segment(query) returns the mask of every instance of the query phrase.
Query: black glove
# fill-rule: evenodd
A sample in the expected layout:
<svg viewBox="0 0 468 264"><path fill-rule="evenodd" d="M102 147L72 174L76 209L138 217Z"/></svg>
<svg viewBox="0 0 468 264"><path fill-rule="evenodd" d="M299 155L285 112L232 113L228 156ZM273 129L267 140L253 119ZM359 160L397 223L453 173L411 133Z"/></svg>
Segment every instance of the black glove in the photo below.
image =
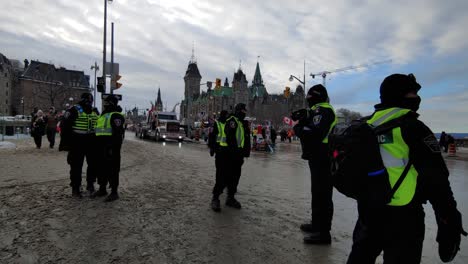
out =
<svg viewBox="0 0 468 264"><path fill-rule="evenodd" d="M213 157L215 153L215 150L212 148L210 148L210 156Z"/></svg>
<svg viewBox="0 0 468 264"><path fill-rule="evenodd" d="M463 230L462 223L462 217L459 211L455 208L452 208L448 216L436 217L438 228L437 236L436 240L439 244L439 255L440 259L444 262L449 262L453 260L460 249L461 235L467 236L467 233Z"/></svg>

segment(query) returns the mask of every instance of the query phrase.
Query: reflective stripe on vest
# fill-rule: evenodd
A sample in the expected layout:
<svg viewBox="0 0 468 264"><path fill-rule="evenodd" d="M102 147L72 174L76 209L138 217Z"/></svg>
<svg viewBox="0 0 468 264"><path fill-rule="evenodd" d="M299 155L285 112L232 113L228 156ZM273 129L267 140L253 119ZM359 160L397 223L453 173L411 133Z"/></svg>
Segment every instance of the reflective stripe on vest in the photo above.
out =
<svg viewBox="0 0 468 264"><path fill-rule="evenodd" d="M81 107L82 106L75 106L76 110L78 111L78 115L72 127L72 131L77 134L94 134L95 132L95 127L97 122L98 116L93 112L89 114L86 114Z"/></svg>
<svg viewBox="0 0 468 264"><path fill-rule="evenodd" d="M97 119L96 132L96 136L112 136L112 127L110 121L111 121L111 117L113 114L117 114L122 115L121 113L117 112L111 112L100 116L98 120Z"/></svg>
<svg viewBox="0 0 468 264"><path fill-rule="evenodd" d="M378 138L380 146L380 151L385 168L386 167L389 177L390 185L393 187L404 170L406 165L409 161L409 148L403 139L400 127L398 127L383 135L379 135ZM417 179L418 173L412 165L406 177L398 189L393 196L390 203L387 205L396 206L404 206L411 202L416 191ZM377 111L367 123L375 127L406 114L411 110L399 108L390 108L381 111Z"/></svg>
<svg viewBox="0 0 468 264"><path fill-rule="evenodd" d="M224 130L225 128L225 123L219 122L221 121L216 121L218 132L217 137L217 141L216 141L219 145L223 147L227 147L228 145L226 141L226 135Z"/></svg>
<svg viewBox="0 0 468 264"><path fill-rule="evenodd" d="M337 122L337 119L336 114L333 107L328 103L324 102L323 102L316 104L311 107L312 112L313 111L317 109L319 107L327 108L331 109L334 115L334 119L329 129L327 134L323 140L322 139L322 143L328 143L328 139L329 135L330 134L332 130L335 126Z"/></svg>
<svg viewBox="0 0 468 264"><path fill-rule="evenodd" d="M235 116L231 116L227 121L227 123L230 119L234 119L237 124L236 135L236 139L238 147L239 148L243 148L244 146L244 130L242 122L239 121Z"/></svg>

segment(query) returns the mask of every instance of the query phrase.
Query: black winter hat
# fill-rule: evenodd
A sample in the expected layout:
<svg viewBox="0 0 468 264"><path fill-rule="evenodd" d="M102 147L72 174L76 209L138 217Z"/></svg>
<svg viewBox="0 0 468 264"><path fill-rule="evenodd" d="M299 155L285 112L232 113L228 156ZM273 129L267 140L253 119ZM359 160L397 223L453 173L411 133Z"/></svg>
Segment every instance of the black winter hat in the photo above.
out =
<svg viewBox="0 0 468 264"><path fill-rule="evenodd" d="M405 75L403 74L393 74L386 77L382 83L380 87L380 95L381 103L385 104L388 103L393 103L397 102L403 98L407 93L412 91L417 92L420 90L421 86L416 80L415 76L412 74Z"/></svg>
<svg viewBox="0 0 468 264"><path fill-rule="evenodd" d="M242 103L238 103L235 107L235 112L239 112L243 110L246 111L247 111L246 106L246 104Z"/></svg>
<svg viewBox="0 0 468 264"><path fill-rule="evenodd" d="M317 85L312 86L308 91L306 98L306 99L315 98L313 99L318 99L317 101L321 102L325 102L328 98L328 93L326 88L321 84L317 84Z"/></svg>
<svg viewBox="0 0 468 264"><path fill-rule="evenodd" d="M93 96L92 94L88 92L85 92L81 94L81 99L91 101L93 100Z"/></svg>
<svg viewBox="0 0 468 264"><path fill-rule="evenodd" d="M118 98L116 96L112 95L108 95L106 99L105 100L105 101L110 103L116 106L118 103Z"/></svg>

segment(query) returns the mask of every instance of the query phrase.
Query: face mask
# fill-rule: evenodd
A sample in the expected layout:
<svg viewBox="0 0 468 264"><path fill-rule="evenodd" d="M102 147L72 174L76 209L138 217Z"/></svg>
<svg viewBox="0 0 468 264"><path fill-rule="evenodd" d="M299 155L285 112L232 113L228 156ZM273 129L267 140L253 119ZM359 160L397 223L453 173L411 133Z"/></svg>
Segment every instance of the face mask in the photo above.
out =
<svg viewBox="0 0 468 264"><path fill-rule="evenodd" d="M421 101L421 99L418 95L417 97L409 98L403 98L403 100L401 102L400 107L412 110L412 111L416 112L419 108Z"/></svg>

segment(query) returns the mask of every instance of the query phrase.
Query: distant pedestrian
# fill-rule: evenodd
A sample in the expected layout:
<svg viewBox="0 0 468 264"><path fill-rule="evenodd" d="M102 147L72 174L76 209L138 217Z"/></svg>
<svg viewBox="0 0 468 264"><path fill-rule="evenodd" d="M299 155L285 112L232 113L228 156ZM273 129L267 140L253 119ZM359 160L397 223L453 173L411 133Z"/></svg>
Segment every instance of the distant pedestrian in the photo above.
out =
<svg viewBox="0 0 468 264"><path fill-rule="evenodd" d="M50 107L48 113L46 117L46 130L47 138L49 142L49 146L52 150L55 144L55 138L57 131L58 118L57 113L54 107Z"/></svg>
<svg viewBox="0 0 468 264"><path fill-rule="evenodd" d="M42 110L38 110L34 118L34 121L32 125L31 134L33 136L36 146L37 149L40 149L42 144L42 137L45 133L45 128L46 124Z"/></svg>
<svg viewBox="0 0 468 264"><path fill-rule="evenodd" d="M444 130L443 132L442 130L441 136L440 134L439 144L441 148L442 148L444 152L447 152L447 135Z"/></svg>
<svg viewBox="0 0 468 264"><path fill-rule="evenodd" d="M290 144L292 141L293 134L293 130L291 129L290 128L287 132L287 137L289 141Z"/></svg>
<svg viewBox="0 0 468 264"><path fill-rule="evenodd" d="M271 135L271 141L274 146L275 144L277 135L276 130L272 127L270 131Z"/></svg>
<svg viewBox="0 0 468 264"><path fill-rule="evenodd" d="M449 134L448 133L446 142L447 148L446 148L448 151L448 147L449 148L451 144L455 144L455 140L453 136Z"/></svg>

